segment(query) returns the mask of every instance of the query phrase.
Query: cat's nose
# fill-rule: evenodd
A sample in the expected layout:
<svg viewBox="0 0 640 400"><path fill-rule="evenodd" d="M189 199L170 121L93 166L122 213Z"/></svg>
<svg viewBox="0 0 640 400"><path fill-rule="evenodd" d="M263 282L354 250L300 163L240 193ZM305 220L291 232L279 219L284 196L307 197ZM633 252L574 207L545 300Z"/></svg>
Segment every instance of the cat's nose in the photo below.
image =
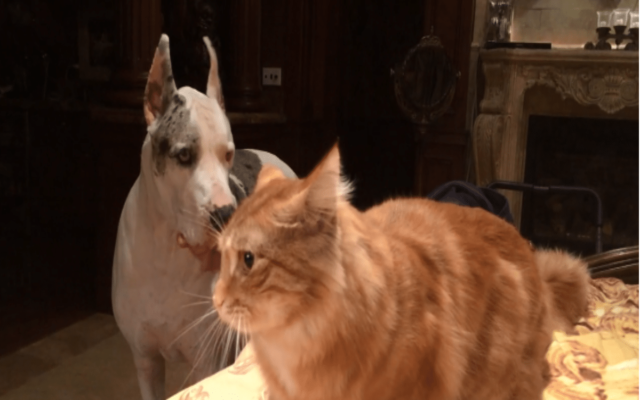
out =
<svg viewBox="0 0 640 400"><path fill-rule="evenodd" d="M213 303L217 310L220 310L222 306L224 303L224 299L221 298L221 296L216 296L214 293L213 298Z"/></svg>
<svg viewBox="0 0 640 400"><path fill-rule="evenodd" d="M222 207L215 207L213 211L210 214L210 222L216 230L221 230L224 225L226 224L233 213L235 209L233 205L230 204Z"/></svg>

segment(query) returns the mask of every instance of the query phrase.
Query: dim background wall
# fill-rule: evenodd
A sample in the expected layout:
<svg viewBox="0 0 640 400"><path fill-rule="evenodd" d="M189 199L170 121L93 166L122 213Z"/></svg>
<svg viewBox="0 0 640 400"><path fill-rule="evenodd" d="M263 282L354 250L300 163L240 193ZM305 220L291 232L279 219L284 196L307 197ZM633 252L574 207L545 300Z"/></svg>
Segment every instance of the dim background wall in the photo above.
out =
<svg viewBox="0 0 640 400"><path fill-rule="evenodd" d="M473 0L322 0L122 0L86 2L79 0L4 0L0 6L0 166L0 353L11 351L94 311L111 312L111 271L117 225L126 196L140 169L140 149L146 133L141 101L145 79L161 31L169 34L176 83L205 91L209 62L201 37L208 34L218 49L223 86L237 148L260 148L275 153L304 177L339 138L345 174L356 183L355 205L362 209L394 196L425 193L448 180L464 178L469 125L466 118L469 53L474 7ZM424 136L416 140L414 127L400 112L395 101L390 72L432 27L461 76L451 109ZM243 61L257 57L257 67L281 67L283 86L252 86L260 106L250 110L232 105ZM242 17L253 18L251 23L242 27Z"/></svg>

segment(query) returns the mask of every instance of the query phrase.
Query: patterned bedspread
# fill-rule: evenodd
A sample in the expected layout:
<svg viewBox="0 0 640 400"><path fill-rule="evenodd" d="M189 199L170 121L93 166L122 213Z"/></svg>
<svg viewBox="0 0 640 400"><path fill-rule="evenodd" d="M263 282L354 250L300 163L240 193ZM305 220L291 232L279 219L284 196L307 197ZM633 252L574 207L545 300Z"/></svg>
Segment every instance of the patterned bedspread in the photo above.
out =
<svg viewBox="0 0 640 400"><path fill-rule="evenodd" d="M576 326L577 335L567 335L560 332L554 332L554 340L547 354L553 379L545 391L544 400L609 400L638 399L638 324L638 285L626 285L616 278L602 278L593 280L589 296L589 316Z"/></svg>
<svg viewBox="0 0 640 400"><path fill-rule="evenodd" d="M589 317L580 321L574 334L554 333L554 338L547 355L551 369L552 379L544 394L544 400L615 400L638 399L638 293L638 285L626 285L616 278L600 278L592 281L589 297ZM254 358L250 344L248 345L233 365L171 397L170 400L268 400L267 390Z"/></svg>

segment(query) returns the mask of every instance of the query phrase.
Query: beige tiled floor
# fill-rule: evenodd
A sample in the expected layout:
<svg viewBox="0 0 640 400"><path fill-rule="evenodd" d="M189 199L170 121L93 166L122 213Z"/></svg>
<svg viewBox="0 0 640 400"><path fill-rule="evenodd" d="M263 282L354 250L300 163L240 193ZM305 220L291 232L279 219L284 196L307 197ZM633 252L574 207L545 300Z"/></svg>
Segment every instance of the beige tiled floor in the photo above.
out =
<svg viewBox="0 0 640 400"><path fill-rule="evenodd" d="M95 314L90 317L3 358L0 361L0 400L110 400L117 399L138 400L140 396L132 358L128 345L120 333L112 316L101 314ZM167 396L176 393L181 386L189 368L184 364L169 364L167 370Z"/></svg>

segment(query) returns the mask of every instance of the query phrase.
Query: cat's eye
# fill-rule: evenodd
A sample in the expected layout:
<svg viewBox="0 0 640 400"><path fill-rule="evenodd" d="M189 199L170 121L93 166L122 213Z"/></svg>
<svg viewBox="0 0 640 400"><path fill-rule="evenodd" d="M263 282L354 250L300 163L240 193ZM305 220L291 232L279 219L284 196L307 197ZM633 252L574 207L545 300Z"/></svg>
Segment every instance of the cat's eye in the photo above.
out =
<svg viewBox="0 0 640 400"><path fill-rule="evenodd" d="M254 261L254 255L250 252L244 252L243 257L244 262L247 268L252 268Z"/></svg>
<svg viewBox="0 0 640 400"><path fill-rule="evenodd" d="M181 148L177 154L177 157L180 162L180 163L184 164L188 163L191 159L191 153L189 149L187 148Z"/></svg>

